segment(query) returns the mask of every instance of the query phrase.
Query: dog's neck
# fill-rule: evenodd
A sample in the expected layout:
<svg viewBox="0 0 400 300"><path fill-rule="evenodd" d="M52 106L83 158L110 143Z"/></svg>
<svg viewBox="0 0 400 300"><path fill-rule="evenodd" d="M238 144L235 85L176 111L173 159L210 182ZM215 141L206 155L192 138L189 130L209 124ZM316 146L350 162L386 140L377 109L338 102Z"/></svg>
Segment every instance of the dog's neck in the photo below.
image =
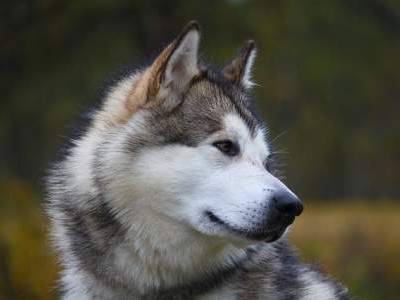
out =
<svg viewBox="0 0 400 300"><path fill-rule="evenodd" d="M182 299L185 299L184 295L202 294L228 280L238 272L248 260L251 255L252 251L243 247L237 247L225 240L218 238L205 236L179 224L175 224L161 217L156 219L152 218L152 223L147 219L149 214L135 215L137 225L128 229L127 235L129 238L122 244L115 248L112 259L117 272L125 277L130 283L130 287L134 286L137 293L144 295L148 298L161 298L167 295L182 295Z"/></svg>
<svg viewBox="0 0 400 300"><path fill-rule="evenodd" d="M92 231L79 232L87 241L87 248L80 245L77 249L83 250L64 253L67 267L64 273L63 282L67 292L65 299L75 299L80 295L86 295L93 298L106 299L129 298L138 299L189 299L195 296L206 295L214 289L222 287L247 267L254 252L254 247L248 248L235 246L225 240L205 236L179 224L168 222L162 218L148 220L149 213L137 212L135 219L135 226L124 228L123 223L118 222L107 206L101 204L102 200L98 198L97 209L75 212L76 217L75 221L80 222L83 229L91 227ZM97 254L97 248L103 248L101 260L92 261L90 257ZM80 264L86 265L81 269Z"/></svg>

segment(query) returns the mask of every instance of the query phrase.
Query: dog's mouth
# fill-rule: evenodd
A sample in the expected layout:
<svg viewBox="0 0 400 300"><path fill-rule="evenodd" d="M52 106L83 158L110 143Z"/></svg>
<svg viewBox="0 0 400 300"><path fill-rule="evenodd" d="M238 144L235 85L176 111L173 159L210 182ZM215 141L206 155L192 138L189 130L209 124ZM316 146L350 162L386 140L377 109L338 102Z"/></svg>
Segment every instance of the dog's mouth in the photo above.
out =
<svg viewBox="0 0 400 300"><path fill-rule="evenodd" d="M269 243L278 240L283 234L288 226L294 222L295 217L286 217L281 219L279 223L270 228L255 229L251 229L239 228L223 220L210 211L206 211L205 214L210 221L215 224L222 227L226 230L233 234L247 239L259 241L264 241Z"/></svg>

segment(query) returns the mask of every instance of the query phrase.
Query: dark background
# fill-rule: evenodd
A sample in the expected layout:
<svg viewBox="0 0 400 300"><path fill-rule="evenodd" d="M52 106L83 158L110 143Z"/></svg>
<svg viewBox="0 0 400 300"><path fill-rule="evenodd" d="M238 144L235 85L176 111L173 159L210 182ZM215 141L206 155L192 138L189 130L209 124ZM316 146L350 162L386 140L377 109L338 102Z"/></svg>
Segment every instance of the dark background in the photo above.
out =
<svg viewBox="0 0 400 300"><path fill-rule="evenodd" d="M260 85L253 90L262 115L267 121L275 145L283 152L281 156L289 186L310 203L328 203L332 208L356 202L369 209L368 214L376 218L377 205L390 212L397 209L396 200L400 198L400 119L400 2L395 0L277 1L232 0L228 1L125 1L119 0L77 1L25 1L2 1L0 5L0 197L0 290L5 298L52 298L45 292L54 281L55 266L45 241L46 222L41 213L42 179L49 161L53 158L72 122L82 110L98 101L96 91L111 74L126 64L142 64L156 55L181 29L191 19L199 20L203 32L201 52L206 61L221 65L230 59L249 37L255 39L259 50L255 66L255 81ZM372 271L368 268L351 276L343 275L363 297L375 297L369 290L370 282L378 282L378 298L394 296L395 275L400 277L400 267L389 274L388 267L382 267L374 278L356 281ZM306 257L321 257L321 250L307 251ZM381 243L373 233L369 230L373 243ZM388 244L389 249L400 249L399 245ZM362 230L369 218L360 220ZM382 224L384 230L398 230ZM391 219L382 214L382 223ZM348 248L342 248L344 256L349 254ZM373 247L367 246L361 253L366 253ZM327 265L335 265L337 261L328 261ZM305 240L299 232L296 239ZM399 237L388 237L388 243Z"/></svg>

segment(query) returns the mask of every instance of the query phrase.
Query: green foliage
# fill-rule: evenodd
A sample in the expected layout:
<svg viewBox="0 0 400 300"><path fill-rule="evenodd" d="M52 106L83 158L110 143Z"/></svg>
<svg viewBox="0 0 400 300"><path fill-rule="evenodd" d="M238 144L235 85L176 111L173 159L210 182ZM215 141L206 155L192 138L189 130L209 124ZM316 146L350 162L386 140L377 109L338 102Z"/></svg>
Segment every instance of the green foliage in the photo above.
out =
<svg viewBox="0 0 400 300"><path fill-rule="evenodd" d="M400 241L398 232L392 229L400 227L400 206L391 202L384 201L374 205L366 205L364 199L347 203L339 200L340 206L336 203L323 204L319 202L306 204L305 212L295 223L290 236L294 244L299 247L301 255L310 262L317 262L327 272L333 275L347 286L356 299L374 300L385 299L397 299L400 282L400 265L396 258L400 250Z"/></svg>

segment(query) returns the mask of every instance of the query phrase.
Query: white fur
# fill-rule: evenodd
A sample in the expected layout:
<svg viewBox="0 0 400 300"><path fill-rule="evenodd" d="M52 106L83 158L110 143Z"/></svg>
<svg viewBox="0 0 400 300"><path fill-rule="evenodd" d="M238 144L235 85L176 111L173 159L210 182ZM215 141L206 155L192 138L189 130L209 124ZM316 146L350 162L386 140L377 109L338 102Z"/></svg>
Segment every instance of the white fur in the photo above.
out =
<svg viewBox="0 0 400 300"><path fill-rule="evenodd" d="M332 300L337 299L335 295L335 291L329 283L321 281L316 273L312 272L305 272L301 277L301 279L304 283L305 288L304 289L302 300L313 300L317 299Z"/></svg>
<svg viewBox="0 0 400 300"><path fill-rule="evenodd" d="M279 188L287 189L280 181L265 170L263 163L268 154L268 147L263 138L264 134L260 128L254 139L240 117L229 113L224 120L224 130L215 134L198 147L189 147L181 145L174 145L152 148L138 154L130 165L125 153L114 150L121 148L124 142L125 132L113 137L113 142L106 145L102 174L109 177L104 188L109 196L110 203L122 222L129 226L129 236L133 238L115 254L115 262L125 272L124 276L132 278L145 290L146 286L172 283L197 273L199 269L208 269L220 259L244 255L241 249L250 242L232 236L226 229L216 226L205 219L204 211L209 209L228 222L239 228L250 228L261 218L265 217L264 205L266 201L270 201L273 190ZM211 144L220 136L224 136L238 142L243 153L232 162ZM145 130L134 116L130 125L131 130Z"/></svg>
<svg viewBox="0 0 400 300"><path fill-rule="evenodd" d="M94 158L93 153L97 146L104 141L109 141L104 147L102 162L102 173L109 177L109 184L103 187L107 192L111 206L118 215L119 219L129 228L127 243L120 246L114 254L115 265L121 272L121 277L133 279L137 285L144 291L150 286L174 284L198 273L193 271L210 268L220 260L226 260L228 256L239 257L244 254L243 250L229 244L223 239L217 239L200 234L189 224L189 220L196 212L184 216L178 213L179 209L179 200L197 184L195 179L205 177L208 172L206 168L210 166L207 153L216 151L211 146L207 146L206 153L199 156L203 150L204 146L197 149L181 146L169 146L151 149L139 154L131 166L125 152L117 151L122 147L128 132L133 135L138 134L146 128L142 121L145 111L141 111L135 114L124 129L114 130L109 130L100 135L100 131L90 130L85 140L86 152L75 151L70 162L70 168L78 172L83 184L91 185L92 176L82 177L90 169ZM69 272L66 280L76 283L79 279L73 279L73 272ZM75 159L81 163L75 164ZM196 199L186 199L191 202ZM183 180L186 176L187 182ZM197 173L192 172L197 169Z"/></svg>
<svg viewBox="0 0 400 300"><path fill-rule="evenodd" d="M241 81L242 81L242 85L246 88L250 88L256 85L252 80L252 70L256 56L257 51L255 50L257 49L253 48L250 53L246 63L243 75Z"/></svg>
<svg viewBox="0 0 400 300"><path fill-rule="evenodd" d="M251 137L250 133L243 121L237 116L230 114L225 117L225 129L211 137L198 147L189 147L181 145L175 145L149 149L139 155L135 160L134 165L127 164L125 154L117 151L105 151L106 156L103 173L110 177L110 186L105 187L113 202L116 211L129 221L133 219L136 211L148 209L154 213L165 216L169 222L182 222L200 232L211 235L225 236L227 232L222 228L216 227L205 220L203 213L206 209L214 212L219 216L236 227L246 229L252 226L265 216L264 208L276 189L288 189L283 183L266 171L263 163L269 153L268 147L263 138L264 133L259 129L255 138ZM241 149L240 157L232 159L227 158L211 144L219 136L228 137L238 143ZM114 143L107 145L112 149L118 149L124 141L121 134L122 141L114 137ZM136 209L136 205L141 205L140 209Z"/></svg>

